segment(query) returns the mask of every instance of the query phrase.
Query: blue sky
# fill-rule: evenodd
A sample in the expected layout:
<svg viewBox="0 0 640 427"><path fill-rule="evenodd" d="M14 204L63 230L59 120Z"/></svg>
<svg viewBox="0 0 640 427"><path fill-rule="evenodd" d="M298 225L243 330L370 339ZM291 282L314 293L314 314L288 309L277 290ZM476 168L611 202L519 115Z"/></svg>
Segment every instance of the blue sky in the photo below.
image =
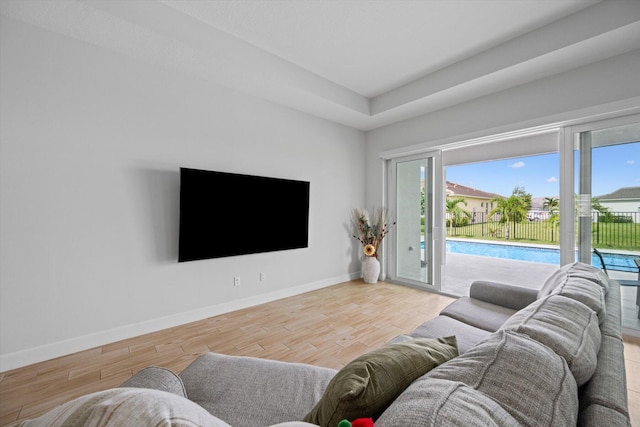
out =
<svg viewBox="0 0 640 427"><path fill-rule="evenodd" d="M521 186L534 197L550 197L559 195L559 153L518 158L446 167L446 180L481 190L506 196L510 196L515 186ZM593 150L592 187L592 196L598 196L610 193L622 187L640 186L640 142L597 148Z"/></svg>

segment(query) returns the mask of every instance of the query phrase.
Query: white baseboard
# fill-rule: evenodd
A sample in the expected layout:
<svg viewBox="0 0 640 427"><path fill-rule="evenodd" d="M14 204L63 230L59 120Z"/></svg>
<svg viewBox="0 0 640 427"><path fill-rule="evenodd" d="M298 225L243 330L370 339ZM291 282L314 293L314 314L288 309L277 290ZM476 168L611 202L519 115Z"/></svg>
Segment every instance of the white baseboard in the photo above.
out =
<svg viewBox="0 0 640 427"><path fill-rule="evenodd" d="M69 339L16 352L0 355L0 373L59 357L101 346L122 340L150 333L219 315L315 290L358 278L361 276L360 271L345 275L284 289L227 302L199 309L108 330Z"/></svg>

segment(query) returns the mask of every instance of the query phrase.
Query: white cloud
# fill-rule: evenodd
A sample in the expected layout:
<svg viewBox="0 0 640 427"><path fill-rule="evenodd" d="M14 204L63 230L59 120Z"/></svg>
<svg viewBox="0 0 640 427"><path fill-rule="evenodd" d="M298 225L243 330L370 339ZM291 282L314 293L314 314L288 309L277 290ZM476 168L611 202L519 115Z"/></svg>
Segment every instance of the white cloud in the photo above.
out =
<svg viewBox="0 0 640 427"><path fill-rule="evenodd" d="M518 162L512 164L510 167L515 169L520 168L526 167L525 166L525 162L521 161L518 161Z"/></svg>
<svg viewBox="0 0 640 427"><path fill-rule="evenodd" d="M549 178L546 181L549 183L554 183L558 181L558 178L557 178L553 176Z"/></svg>
<svg viewBox="0 0 640 427"><path fill-rule="evenodd" d="M626 163L626 164L631 165L635 164L635 160L628 160Z"/></svg>

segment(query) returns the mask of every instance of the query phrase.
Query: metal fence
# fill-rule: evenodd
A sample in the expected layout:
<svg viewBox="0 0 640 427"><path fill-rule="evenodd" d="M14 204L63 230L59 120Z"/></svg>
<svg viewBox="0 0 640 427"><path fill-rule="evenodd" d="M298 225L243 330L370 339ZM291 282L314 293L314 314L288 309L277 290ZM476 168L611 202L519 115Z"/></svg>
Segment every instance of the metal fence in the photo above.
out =
<svg viewBox="0 0 640 427"><path fill-rule="evenodd" d="M477 212L469 219L464 219L452 225L447 219L447 235L453 237L486 238L492 239L494 238L514 240L539 241L543 243L559 243L559 228L557 223L535 217L518 221L513 219L508 222L499 222L496 217L489 221L486 213ZM612 212L604 214L594 211L592 229L592 241L594 247L606 247L636 250L640 249L640 212Z"/></svg>
<svg viewBox="0 0 640 427"><path fill-rule="evenodd" d="M640 250L640 212L609 212L605 213L595 212L592 215L592 238L593 246L625 247L634 250Z"/></svg>

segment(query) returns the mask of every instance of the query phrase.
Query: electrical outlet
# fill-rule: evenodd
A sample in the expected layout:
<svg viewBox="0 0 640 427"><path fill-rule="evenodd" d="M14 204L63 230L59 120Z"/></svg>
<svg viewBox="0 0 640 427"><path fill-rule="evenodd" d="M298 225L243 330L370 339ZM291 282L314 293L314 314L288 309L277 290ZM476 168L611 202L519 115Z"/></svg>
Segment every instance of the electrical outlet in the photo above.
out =
<svg viewBox="0 0 640 427"><path fill-rule="evenodd" d="M238 276L236 277L234 277L234 286L240 286L240 277Z"/></svg>
<svg viewBox="0 0 640 427"><path fill-rule="evenodd" d="M260 281L265 281L267 277L265 272L261 272L260 275Z"/></svg>

